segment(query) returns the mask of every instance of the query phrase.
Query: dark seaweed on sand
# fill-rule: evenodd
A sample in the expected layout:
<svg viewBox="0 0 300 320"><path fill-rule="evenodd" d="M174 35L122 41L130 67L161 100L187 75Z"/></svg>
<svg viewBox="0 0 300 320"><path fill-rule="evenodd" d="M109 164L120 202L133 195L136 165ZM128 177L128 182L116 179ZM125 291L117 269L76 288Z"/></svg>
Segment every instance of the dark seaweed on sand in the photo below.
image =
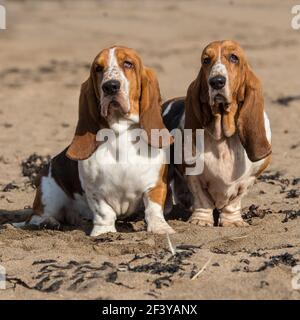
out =
<svg viewBox="0 0 300 320"><path fill-rule="evenodd" d="M297 198L299 197L299 193L298 190L294 189L292 189L288 191L286 197L287 198Z"/></svg>
<svg viewBox="0 0 300 320"><path fill-rule="evenodd" d="M266 270L268 268L273 268L278 265L281 264L292 267L296 266L299 260L295 258L294 257L293 255L287 252L286 253L274 256L271 256L269 260L264 262L264 263L261 267L254 271L254 272L258 272Z"/></svg>
<svg viewBox="0 0 300 320"><path fill-rule="evenodd" d="M19 186L14 182L10 182L12 183L9 183L5 186L4 187L2 190L4 192L8 192L15 189L19 189Z"/></svg>
<svg viewBox="0 0 300 320"><path fill-rule="evenodd" d="M257 205L252 204L248 209L249 210L245 211L242 215L242 218L248 222L250 224L252 224L252 219L255 218L260 218L260 219L264 218L266 214L272 213L273 212L269 209L259 209L259 206Z"/></svg>
<svg viewBox="0 0 300 320"><path fill-rule="evenodd" d="M285 223L289 221L289 220L293 220L299 217L300 217L300 210L296 211L298 210L286 210L282 211L279 211L285 214L285 218L282 221L282 223Z"/></svg>
<svg viewBox="0 0 300 320"><path fill-rule="evenodd" d="M15 286L19 285L27 289L53 293L58 291L63 286L70 291L78 290L89 285L91 280L101 278L105 281L114 285L125 287L128 289L134 289L134 287L124 284L118 280L119 276L119 272L124 272L147 273L160 276L151 281L157 290L163 287L168 286L172 283L172 276L182 270L184 266L190 264L185 260L193 255L198 247L194 246L181 246L186 249L182 249L174 255L170 256L170 252L166 250L152 254L147 254L143 256L137 255L130 261L115 265L107 260L101 264L93 264L89 261L80 261L71 260L65 264L59 264L55 259L35 260L32 265L39 267L38 274L32 280L37 281L32 285L17 277L7 277L7 281ZM145 259L151 260L149 262L145 263Z"/></svg>
<svg viewBox="0 0 300 320"><path fill-rule="evenodd" d="M294 96L287 96L281 97L275 100L274 102L278 104L283 106L287 106L293 101L300 100L300 95L296 95Z"/></svg>
<svg viewBox="0 0 300 320"><path fill-rule="evenodd" d="M49 162L51 158L49 155L45 156L42 156L35 153L32 153L27 159L23 160L21 164L23 176L28 177L32 186L35 186L35 184L37 176L41 171Z"/></svg>

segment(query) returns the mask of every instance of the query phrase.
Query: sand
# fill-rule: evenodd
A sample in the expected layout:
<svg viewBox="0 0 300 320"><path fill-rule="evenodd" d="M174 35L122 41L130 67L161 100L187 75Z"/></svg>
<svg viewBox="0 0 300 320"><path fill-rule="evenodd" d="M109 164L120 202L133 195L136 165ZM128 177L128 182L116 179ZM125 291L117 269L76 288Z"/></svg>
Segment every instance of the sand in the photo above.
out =
<svg viewBox="0 0 300 320"><path fill-rule="evenodd" d="M140 219L118 223L118 233L91 238L86 235L90 225L77 229L66 227L62 231L19 229L9 224L0 225L0 264L6 268L7 276L6 290L0 290L0 299L300 299L300 291L292 288L293 269L300 261L300 219L296 214L299 210L300 176L300 147L299 132L300 100L292 100L286 106L275 102L279 98L299 95L300 32L290 27L292 1L91 1L11 1L5 3L7 11L7 30L0 32L0 223L12 213L31 206L35 191L22 174L21 163L34 153L44 156L58 154L71 140L77 118L77 106L80 84L88 77L89 65L94 57L102 48L115 44L121 44L135 48L141 55L145 64L156 70L164 99L184 95L188 85L199 71L201 50L211 41L221 39L234 39L241 43L253 68L263 83L266 109L272 122L273 158L267 173L258 181L244 200L243 206L252 224L246 228L200 227L188 224L180 209L168 222L178 232L170 237L177 254L172 257L166 237L146 233L144 221ZM191 279L207 262L207 267L195 280ZM2 191L10 182L16 187L6 192ZM248 210L251 205L260 206L255 210ZM286 211L290 215L286 222Z"/></svg>

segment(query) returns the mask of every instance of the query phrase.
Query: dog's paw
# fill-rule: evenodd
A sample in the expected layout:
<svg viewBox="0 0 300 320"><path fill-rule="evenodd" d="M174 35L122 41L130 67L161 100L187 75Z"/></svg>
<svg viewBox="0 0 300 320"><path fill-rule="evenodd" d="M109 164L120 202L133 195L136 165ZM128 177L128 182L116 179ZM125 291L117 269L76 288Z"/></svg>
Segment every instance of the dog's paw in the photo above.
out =
<svg viewBox="0 0 300 320"><path fill-rule="evenodd" d="M193 215L189 220L188 222L192 224L193 224L204 227L212 227L214 224L213 220L207 219L197 217L193 217Z"/></svg>
<svg viewBox="0 0 300 320"><path fill-rule="evenodd" d="M148 222L147 231L150 232L158 234L174 234L175 232L175 230L165 221L159 220L155 220L157 221L151 221L149 224Z"/></svg>
<svg viewBox="0 0 300 320"><path fill-rule="evenodd" d="M210 227L214 226L214 224L213 215L211 210L208 210L207 212L203 210L195 210L191 216L188 221L189 223L204 227Z"/></svg>
<svg viewBox="0 0 300 320"><path fill-rule="evenodd" d="M220 223L219 225L223 227L247 227L250 225L242 219L234 221L228 221L220 219Z"/></svg>
<svg viewBox="0 0 300 320"><path fill-rule="evenodd" d="M95 237L102 234L112 232L116 232L116 230L115 226L104 226L94 225L94 226L90 234L91 237Z"/></svg>
<svg viewBox="0 0 300 320"><path fill-rule="evenodd" d="M43 229L58 230L62 227L61 226L60 222L53 217L49 217L44 219L39 223L39 228Z"/></svg>

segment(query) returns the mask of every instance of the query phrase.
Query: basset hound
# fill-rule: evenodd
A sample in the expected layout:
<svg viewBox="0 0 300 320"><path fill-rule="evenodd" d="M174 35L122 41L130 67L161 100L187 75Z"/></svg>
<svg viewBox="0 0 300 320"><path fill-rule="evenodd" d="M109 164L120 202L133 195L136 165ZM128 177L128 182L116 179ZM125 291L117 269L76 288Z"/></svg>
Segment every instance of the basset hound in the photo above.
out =
<svg viewBox="0 0 300 320"><path fill-rule="evenodd" d="M194 198L190 222L202 226L213 226L214 222L213 215L213 209L220 209L219 226L242 226L246 225L241 216L241 200L258 175L268 166L271 156L271 133L269 120L264 110L264 103L261 83L250 68L243 50L237 42L227 40L212 42L203 50L201 60L202 65L197 77L190 85L185 98L169 100L163 104L163 115L166 119L169 114L173 113L172 119L185 108L185 112L177 125L183 129L192 129L193 133L198 129L204 129L204 165L202 173L198 175L186 175L185 178L188 186ZM195 136L192 142L195 146Z"/></svg>
<svg viewBox="0 0 300 320"><path fill-rule="evenodd" d="M164 206L167 190L166 178L168 169L165 159L166 148L160 148L151 135L152 129L162 129L167 137L167 141L170 145L172 138L163 123L161 115L161 98L158 82L154 72L143 65L142 60L134 50L119 45L102 50L92 63L89 79L82 84L79 102L79 117L74 138L70 145L53 159L40 176L33 206L33 213L30 223L51 227L56 227L63 222L74 224L78 223L78 217L82 216L93 219L92 237L103 233L116 231L115 222L118 217L130 215L140 209L145 207L145 219L147 223L147 231L155 233L173 233L174 231L164 219ZM107 145L105 138L101 137L101 132L105 136L107 132L115 134L114 142ZM141 153L137 145L153 150L146 155ZM137 137L143 130L150 139L141 139L137 143Z"/></svg>

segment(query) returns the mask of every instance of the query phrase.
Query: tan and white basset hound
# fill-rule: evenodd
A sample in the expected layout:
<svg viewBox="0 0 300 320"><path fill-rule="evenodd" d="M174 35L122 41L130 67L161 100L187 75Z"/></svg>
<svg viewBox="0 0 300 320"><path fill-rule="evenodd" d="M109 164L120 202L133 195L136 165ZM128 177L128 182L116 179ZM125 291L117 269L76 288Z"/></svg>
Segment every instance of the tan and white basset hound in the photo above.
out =
<svg viewBox="0 0 300 320"><path fill-rule="evenodd" d="M31 223L52 227L57 227L62 222L77 223L77 219L80 215L93 218L93 229L91 235L96 236L102 233L115 232L115 222L118 217L134 213L144 205L148 232L173 234L174 230L166 223L163 212L167 189L166 179L168 170L165 159L165 148L157 148L157 143L152 144L151 135L151 129L165 129L170 144L172 140L162 121L161 112L161 98L158 82L153 71L143 65L141 59L135 51L125 47L115 46L104 50L99 53L92 64L89 79L82 84L79 102L79 117L74 138L69 147L52 159L49 165L44 171L40 177L33 206L34 214L31 219ZM143 129L148 135L151 141L140 139L139 146L143 145L145 149L156 149L150 154L141 154L138 149L136 138ZM111 144L103 143L98 136L103 130L115 134L116 140Z"/></svg>
<svg viewBox="0 0 300 320"><path fill-rule="evenodd" d="M193 212L189 222L203 226L213 226L213 212L215 208L221 211L218 225L225 226L242 226L246 225L241 216L241 200L258 175L269 165L271 154L271 133L269 121L264 109L264 104L262 88L260 82L251 69L247 61L243 50L238 43L231 41L217 41L209 44L203 51L201 59L202 66L197 77L189 86L186 98L170 100L163 105L163 114L164 118L170 117L174 119L185 107L185 113L177 123L181 128L192 129L193 133L198 129L204 129L204 168L202 174L186 176L187 184L194 197Z"/></svg>

